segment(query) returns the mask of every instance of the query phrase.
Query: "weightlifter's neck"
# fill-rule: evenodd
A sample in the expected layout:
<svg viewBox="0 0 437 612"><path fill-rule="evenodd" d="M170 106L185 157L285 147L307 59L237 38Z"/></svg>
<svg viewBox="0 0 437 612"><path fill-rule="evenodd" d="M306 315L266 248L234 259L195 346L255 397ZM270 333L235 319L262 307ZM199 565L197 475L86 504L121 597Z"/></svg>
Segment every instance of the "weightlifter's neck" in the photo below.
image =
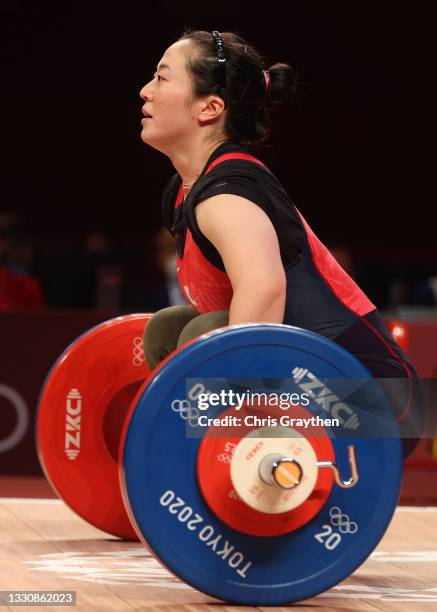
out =
<svg viewBox="0 0 437 612"><path fill-rule="evenodd" d="M216 148L217 148L227 140L227 138L224 138L213 143L209 142L192 142L189 146L182 149L171 154L170 158L174 167L180 176L184 184L193 183L202 172L209 158ZM191 187L186 190L187 194Z"/></svg>

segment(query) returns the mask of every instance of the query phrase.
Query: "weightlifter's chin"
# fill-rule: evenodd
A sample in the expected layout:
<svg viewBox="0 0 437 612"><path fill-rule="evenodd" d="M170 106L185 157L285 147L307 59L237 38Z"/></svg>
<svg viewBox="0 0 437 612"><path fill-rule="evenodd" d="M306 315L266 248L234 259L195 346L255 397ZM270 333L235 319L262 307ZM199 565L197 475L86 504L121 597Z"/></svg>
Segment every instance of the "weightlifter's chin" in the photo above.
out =
<svg viewBox="0 0 437 612"><path fill-rule="evenodd" d="M143 128L140 135L142 141L146 144L153 146L153 138L150 131L147 127L143 127Z"/></svg>
<svg viewBox="0 0 437 612"><path fill-rule="evenodd" d="M172 150L171 144L172 140L167 137L165 138L161 137L161 138L152 135L150 130L142 129L141 135L141 139L143 143L160 152L168 155L168 150Z"/></svg>
<svg viewBox="0 0 437 612"><path fill-rule="evenodd" d="M151 148L155 151L162 153L165 155L169 156L167 149L163 144L157 142L150 139L150 138L146 139L142 138L143 143L150 147Z"/></svg>

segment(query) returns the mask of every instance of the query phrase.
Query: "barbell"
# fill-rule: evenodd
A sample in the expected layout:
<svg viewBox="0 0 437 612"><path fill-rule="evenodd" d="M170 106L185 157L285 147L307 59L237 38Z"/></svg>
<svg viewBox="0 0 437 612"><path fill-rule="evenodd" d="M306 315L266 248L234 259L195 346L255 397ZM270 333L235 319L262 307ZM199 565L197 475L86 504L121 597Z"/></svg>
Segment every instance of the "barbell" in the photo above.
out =
<svg viewBox="0 0 437 612"><path fill-rule="evenodd" d="M336 343L313 332L285 324L249 324L230 326L208 332L179 348L149 373L141 348L142 334L151 314L122 316L91 329L64 351L48 375L40 395L37 428L37 446L42 466L53 487L71 508L94 525L119 537L142 540L166 567L195 588L217 598L246 605L279 605L305 599L327 590L351 574L373 551L390 523L400 492L403 459L399 432L389 404L380 384L357 359Z"/></svg>

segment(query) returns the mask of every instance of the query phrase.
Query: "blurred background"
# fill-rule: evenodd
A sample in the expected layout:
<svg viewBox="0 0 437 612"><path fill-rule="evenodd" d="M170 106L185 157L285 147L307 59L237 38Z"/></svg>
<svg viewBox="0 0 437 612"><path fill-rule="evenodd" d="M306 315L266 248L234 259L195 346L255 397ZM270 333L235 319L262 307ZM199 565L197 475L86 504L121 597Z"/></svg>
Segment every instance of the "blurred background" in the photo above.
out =
<svg viewBox="0 0 437 612"><path fill-rule="evenodd" d="M341 1L270 2L261 10L246 2L223 0L210 6L197 0L112 3L107 2L2 0L0 4L1 129L0 268L0 325L3 339L2 378L19 387L24 366L35 387L26 400L31 404L49 365L80 332L107 318L130 312L151 312L182 300L175 278L173 238L162 228L160 207L163 185L175 171L167 157L141 143L141 86L150 80L162 54L189 26L197 29L239 32L272 61L290 62L300 74L300 90L293 103L276 112L271 152L262 160L272 169L317 234L378 307L389 316L408 317L412 311L433 321L437 312L437 243L432 211L436 201L435 95L437 4L434 0L399 3L392 1ZM9 426L12 432L16 418L12 412ZM13 346L20 358L10 357ZM26 340L18 340L18 328Z"/></svg>
<svg viewBox="0 0 437 612"><path fill-rule="evenodd" d="M379 308L436 304L437 248L436 231L430 215L436 199L434 126L435 104L435 29L437 25L437 5L433 0L415 3L322 1L288 2L286 18L282 2L271 2L263 12L249 10L249 3L225 0L210 8L195 0L183 3L166 0L128 3L4 0L0 3L1 85L1 176L0 263L12 274L31 276L38 286L29 287L25 303L56 308L108 307L128 311L154 309L164 274L155 257L161 224L160 199L164 183L174 171L169 159L140 141L141 101L138 94L141 86L151 78L157 61L188 24L199 29L238 30L273 61L289 61L301 74L300 92L292 104L276 113L272 152L265 159L322 241L337 252Z"/></svg>

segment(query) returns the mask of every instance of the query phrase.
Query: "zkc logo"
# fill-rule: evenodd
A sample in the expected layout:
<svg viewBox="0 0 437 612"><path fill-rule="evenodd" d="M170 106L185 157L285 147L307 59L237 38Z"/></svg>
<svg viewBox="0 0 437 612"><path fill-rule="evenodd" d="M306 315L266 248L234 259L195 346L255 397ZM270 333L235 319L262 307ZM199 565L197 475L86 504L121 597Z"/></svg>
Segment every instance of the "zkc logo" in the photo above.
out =
<svg viewBox="0 0 437 612"><path fill-rule="evenodd" d="M65 442L65 453L70 460L76 459L80 451L81 416L82 402L82 397L80 393L77 389L71 389L66 398L66 419Z"/></svg>
<svg viewBox="0 0 437 612"><path fill-rule="evenodd" d="M303 390L330 415L334 418L338 418L343 428L356 430L360 424L359 419L357 414L310 371L304 368L295 367L292 372L294 382Z"/></svg>

